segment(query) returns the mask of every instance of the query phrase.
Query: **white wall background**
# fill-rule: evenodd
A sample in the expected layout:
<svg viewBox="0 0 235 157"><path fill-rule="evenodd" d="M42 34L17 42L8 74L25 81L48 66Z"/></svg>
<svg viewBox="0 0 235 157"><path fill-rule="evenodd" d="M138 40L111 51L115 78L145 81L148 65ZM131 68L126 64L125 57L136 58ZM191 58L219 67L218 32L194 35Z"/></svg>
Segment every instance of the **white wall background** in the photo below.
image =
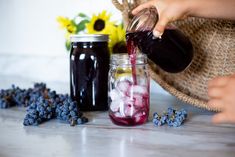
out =
<svg viewBox="0 0 235 157"><path fill-rule="evenodd" d="M93 13L98 13L105 9L112 14L112 20L121 21L121 13L115 8L110 0L0 0L0 76L1 80L6 82L5 84L6 88L10 86L13 83L20 85L26 82L45 82L49 84L56 81L58 84L65 83L68 89L69 75L69 61L68 54L64 46L65 39L64 38L64 30L59 29L59 25L56 20L56 16L65 16L72 18L81 11L91 17ZM159 86L152 82L153 88L158 90ZM164 91L160 87L160 91Z"/></svg>
<svg viewBox="0 0 235 157"><path fill-rule="evenodd" d="M98 13L105 9L109 12L113 14L112 19L115 20L121 21L121 13L115 8L110 0L0 0L0 54L29 55L58 56L65 55L66 51L64 45L64 31L60 29L58 24L55 18L60 15L65 16L72 18L77 14L81 12L85 13L90 16L94 13Z"/></svg>

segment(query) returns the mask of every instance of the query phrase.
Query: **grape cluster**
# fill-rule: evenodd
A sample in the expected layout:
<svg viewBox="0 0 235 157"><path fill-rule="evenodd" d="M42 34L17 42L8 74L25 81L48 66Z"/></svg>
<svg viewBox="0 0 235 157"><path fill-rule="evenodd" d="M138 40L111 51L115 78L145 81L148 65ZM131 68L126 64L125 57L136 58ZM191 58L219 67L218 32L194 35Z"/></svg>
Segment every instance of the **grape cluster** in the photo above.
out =
<svg viewBox="0 0 235 157"><path fill-rule="evenodd" d="M28 107L26 116L24 120L23 124L27 126L30 125L36 125L40 124L45 121L49 120L55 117L55 108L56 106L48 99L46 99L41 96L42 97L40 97Z"/></svg>
<svg viewBox="0 0 235 157"><path fill-rule="evenodd" d="M66 95L60 95L60 99L61 97L63 101L62 101L57 105L56 110L56 118L60 120L65 121L71 125L72 126L86 123L88 120L87 118L83 116L83 113L76 107L78 106L76 102L71 100L71 98Z"/></svg>
<svg viewBox="0 0 235 157"><path fill-rule="evenodd" d="M4 89L0 90L0 108L8 108L15 105L15 104L13 96L13 90L7 89L9 90L2 90Z"/></svg>
<svg viewBox="0 0 235 157"><path fill-rule="evenodd" d="M156 111L153 115L153 122L156 126L160 126L166 124L169 126L173 127L177 127L181 126L186 119L187 117L187 111L185 109L177 110L176 110L172 108L168 108L167 112L165 112L161 115L159 115Z"/></svg>
<svg viewBox="0 0 235 157"><path fill-rule="evenodd" d="M23 124L26 126L31 125L38 125L42 123L51 119L56 118L60 120L68 123L72 126L86 123L88 120L82 113L79 109L77 103L70 98L67 94L58 94L54 91L52 91L46 87L46 84L42 83L35 83L33 88L26 89L22 89L12 84L12 88L4 90L0 90L0 108L8 108L14 106L21 106L28 107L26 111L27 111Z"/></svg>
<svg viewBox="0 0 235 157"><path fill-rule="evenodd" d="M32 103L39 97L43 95L47 91L49 91L50 90L46 88L46 84L42 83L35 83L34 86L34 88L24 89L19 88L14 85L11 86L13 87L5 90L2 89L0 92L0 108L7 108L15 106L22 106L26 107L30 105Z"/></svg>

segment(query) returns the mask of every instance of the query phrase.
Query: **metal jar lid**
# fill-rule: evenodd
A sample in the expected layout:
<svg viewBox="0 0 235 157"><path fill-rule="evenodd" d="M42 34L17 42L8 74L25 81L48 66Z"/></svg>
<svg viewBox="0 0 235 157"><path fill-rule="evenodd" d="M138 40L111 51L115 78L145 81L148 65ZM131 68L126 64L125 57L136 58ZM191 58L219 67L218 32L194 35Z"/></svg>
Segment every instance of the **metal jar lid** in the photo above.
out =
<svg viewBox="0 0 235 157"><path fill-rule="evenodd" d="M104 34L87 34L85 35L71 35L70 37L70 41L73 42L108 42L109 38L109 36Z"/></svg>

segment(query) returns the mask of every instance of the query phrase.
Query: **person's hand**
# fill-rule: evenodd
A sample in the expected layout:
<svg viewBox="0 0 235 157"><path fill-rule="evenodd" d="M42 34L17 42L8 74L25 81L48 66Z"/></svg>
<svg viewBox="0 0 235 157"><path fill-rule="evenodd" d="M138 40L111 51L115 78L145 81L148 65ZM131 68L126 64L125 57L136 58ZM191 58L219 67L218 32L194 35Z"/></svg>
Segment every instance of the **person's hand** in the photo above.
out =
<svg viewBox="0 0 235 157"><path fill-rule="evenodd" d="M179 19L183 19L187 17L188 11L187 7L184 7L188 5L184 5L185 1L186 0L151 0L147 2L142 4L135 8L132 12L133 15L135 15L140 11L146 8L154 7L157 9L159 17L159 19L153 31L153 33L155 37L159 37L163 34L164 30L169 22L171 22L175 21Z"/></svg>
<svg viewBox="0 0 235 157"><path fill-rule="evenodd" d="M209 106L217 108L221 110L221 112L216 114L213 118L212 121L212 122L217 123L235 123L235 73L234 75L221 77L216 78L208 82L208 95L210 99L208 103Z"/></svg>

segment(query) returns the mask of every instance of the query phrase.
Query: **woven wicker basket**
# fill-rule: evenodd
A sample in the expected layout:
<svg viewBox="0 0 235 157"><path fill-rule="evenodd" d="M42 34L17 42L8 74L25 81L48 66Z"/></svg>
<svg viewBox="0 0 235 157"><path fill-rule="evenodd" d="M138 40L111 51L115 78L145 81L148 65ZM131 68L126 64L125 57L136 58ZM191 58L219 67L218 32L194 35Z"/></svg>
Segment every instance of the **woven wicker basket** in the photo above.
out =
<svg viewBox="0 0 235 157"><path fill-rule="evenodd" d="M189 18L185 20L179 21L173 23L184 33L189 37L193 45L194 49L194 57L191 65L184 71L180 73L174 74L168 73L163 71L150 61L149 63L150 69L150 74L152 79L154 80L167 91L181 100L192 105L214 111L218 111L218 109L207 106L208 97L207 94L207 82L213 78L220 76L229 75L235 73L235 21L229 21L217 20L198 18ZM130 11L145 0L131 0L131 3L127 0L123 0L120 2L117 0L112 0L113 3L123 14L124 25L127 25L129 21L132 17L130 15Z"/></svg>

